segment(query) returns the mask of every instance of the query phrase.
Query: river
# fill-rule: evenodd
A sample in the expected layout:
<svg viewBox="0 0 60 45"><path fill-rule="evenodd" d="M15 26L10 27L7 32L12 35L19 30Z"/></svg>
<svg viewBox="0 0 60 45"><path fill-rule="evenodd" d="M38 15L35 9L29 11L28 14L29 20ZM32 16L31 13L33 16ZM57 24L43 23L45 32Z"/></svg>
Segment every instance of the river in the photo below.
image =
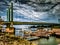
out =
<svg viewBox="0 0 60 45"><path fill-rule="evenodd" d="M42 38L38 40L30 41L32 43L29 45L59 45L60 43L60 38L50 37L49 38L49 39Z"/></svg>

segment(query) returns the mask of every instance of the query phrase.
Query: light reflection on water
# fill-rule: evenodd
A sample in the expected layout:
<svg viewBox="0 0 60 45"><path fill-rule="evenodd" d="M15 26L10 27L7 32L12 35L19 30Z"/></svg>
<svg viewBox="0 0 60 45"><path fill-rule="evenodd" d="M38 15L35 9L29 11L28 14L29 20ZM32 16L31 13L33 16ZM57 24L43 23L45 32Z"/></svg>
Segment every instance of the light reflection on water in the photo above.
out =
<svg viewBox="0 0 60 45"><path fill-rule="evenodd" d="M42 38L38 40L35 40L35 41L30 41L31 45L57 45L57 43L60 43L60 39L54 37L49 37L49 39ZM22 36L23 33L18 31L18 32L16 32L16 35L19 36L19 35ZM18 34L18 32L20 33ZM21 33L21 34L20 34Z"/></svg>
<svg viewBox="0 0 60 45"><path fill-rule="evenodd" d="M38 40L32 41L31 40L31 45L58 45L58 41L57 43L58 38L57 41L55 37L49 37L49 39L47 39L43 38ZM60 42L59 41L59 43L60 43Z"/></svg>

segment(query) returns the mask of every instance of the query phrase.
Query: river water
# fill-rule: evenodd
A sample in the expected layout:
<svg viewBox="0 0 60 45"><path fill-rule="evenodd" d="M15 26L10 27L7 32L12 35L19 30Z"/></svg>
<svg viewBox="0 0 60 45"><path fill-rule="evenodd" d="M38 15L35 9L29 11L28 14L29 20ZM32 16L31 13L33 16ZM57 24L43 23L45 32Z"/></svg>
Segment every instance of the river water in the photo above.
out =
<svg viewBox="0 0 60 45"><path fill-rule="evenodd" d="M53 37L49 37L49 39L42 38L38 40L30 41L31 43L31 45L56 45L60 44L60 39L58 38Z"/></svg>
<svg viewBox="0 0 60 45"><path fill-rule="evenodd" d="M30 45L56 45L60 44L60 38L53 37L49 37L49 39L43 38L37 39L39 40L30 41ZM16 31L16 35L19 36L24 36L24 34L23 33L18 31L17 33ZM18 32L19 32L19 33L18 34Z"/></svg>

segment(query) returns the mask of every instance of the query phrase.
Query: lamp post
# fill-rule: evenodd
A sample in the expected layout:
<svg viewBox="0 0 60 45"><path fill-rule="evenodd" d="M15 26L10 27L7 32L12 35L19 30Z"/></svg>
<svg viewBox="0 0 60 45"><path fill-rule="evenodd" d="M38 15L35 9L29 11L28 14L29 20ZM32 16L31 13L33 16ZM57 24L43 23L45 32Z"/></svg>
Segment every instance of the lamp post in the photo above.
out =
<svg viewBox="0 0 60 45"><path fill-rule="evenodd" d="M0 15L0 32L3 32L1 31L3 27L2 28L3 22L3 21L1 17Z"/></svg>

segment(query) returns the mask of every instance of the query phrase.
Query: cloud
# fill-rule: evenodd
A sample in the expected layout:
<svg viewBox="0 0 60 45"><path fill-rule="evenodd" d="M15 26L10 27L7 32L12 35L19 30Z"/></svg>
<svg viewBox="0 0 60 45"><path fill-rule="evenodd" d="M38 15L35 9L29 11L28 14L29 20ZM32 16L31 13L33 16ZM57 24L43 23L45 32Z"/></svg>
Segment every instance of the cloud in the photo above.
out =
<svg viewBox="0 0 60 45"><path fill-rule="evenodd" d="M3 13L3 11L0 11L0 13Z"/></svg>
<svg viewBox="0 0 60 45"><path fill-rule="evenodd" d="M22 20L24 21L24 20L26 21L34 21L34 22L37 22L38 21L38 22L52 22L52 19L54 22L56 21L55 16L51 15L51 17L49 17L50 14L48 14L48 12L36 12L33 10L29 6L24 4L24 5L20 5L20 7L22 7L22 8L20 8L21 9L15 10L16 13L18 13L19 16L21 16L21 18L19 18L21 20L21 18L22 18ZM31 20L28 20L30 18ZM26 7L28 7L27 9ZM29 10L30 8L31 10ZM54 17L54 20L53 17ZM22 17L22 16L24 16ZM49 21L49 20L51 20ZM26 19L26 20L25 19Z"/></svg>
<svg viewBox="0 0 60 45"><path fill-rule="evenodd" d="M19 5L18 3L14 3L14 21L18 21L27 22L54 22L54 24L56 20L57 21L56 17L51 14L50 14L47 12L36 12L34 11L34 7L29 6L26 4L21 4ZM6 17L5 16L7 15L6 12L7 8L3 9L6 11L0 11L0 15L4 15L5 19L4 17L4 21L5 20L8 18ZM3 5L2 7L4 8Z"/></svg>
<svg viewBox="0 0 60 45"><path fill-rule="evenodd" d="M6 21L7 20L6 16L1 16L2 20Z"/></svg>
<svg viewBox="0 0 60 45"><path fill-rule="evenodd" d="M16 13L20 13L24 15L26 17L31 18L35 20L37 17L38 19L43 17L43 14L46 14L43 12L39 13L41 12L36 12L33 10L28 10L31 8L27 9L24 7L22 8L21 8L17 10L16 11L15 9ZM28 6L27 5L27 7L28 7ZM46 18L46 17L45 16L45 18Z"/></svg>

